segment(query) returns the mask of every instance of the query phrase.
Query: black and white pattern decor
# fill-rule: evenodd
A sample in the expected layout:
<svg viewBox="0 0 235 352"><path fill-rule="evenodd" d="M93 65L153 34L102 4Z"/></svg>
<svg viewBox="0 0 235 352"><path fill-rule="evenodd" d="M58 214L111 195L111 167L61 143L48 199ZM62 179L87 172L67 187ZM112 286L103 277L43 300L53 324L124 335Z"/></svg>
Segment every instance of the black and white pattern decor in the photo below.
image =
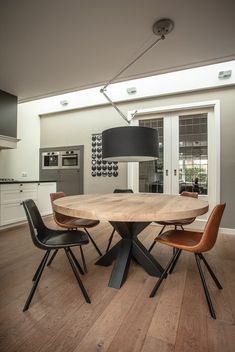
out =
<svg viewBox="0 0 235 352"><path fill-rule="evenodd" d="M94 177L117 177L118 175L118 162L116 162L106 161L102 159L102 134L92 134L91 139L91 175Z"/></svg>

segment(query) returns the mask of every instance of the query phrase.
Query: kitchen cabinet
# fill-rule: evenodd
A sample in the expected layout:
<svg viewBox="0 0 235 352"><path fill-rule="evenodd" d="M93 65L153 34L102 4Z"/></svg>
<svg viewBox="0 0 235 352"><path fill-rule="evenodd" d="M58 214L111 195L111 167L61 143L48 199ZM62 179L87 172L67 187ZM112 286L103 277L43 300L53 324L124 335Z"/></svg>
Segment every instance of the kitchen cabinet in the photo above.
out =
<svg viewBox="0 0 235 352"><path fill-rule="evenodd" d="M50 182L46 183L45 182L43 183L38 183L38 189L37 187L38 192L37 197L37 205L42 216L43 215L47 215L52 213L52 209L50 199L50 193L52 193L56 192L56 184L55 182L49 183Z"/></svg>
<svg viewBox="0 0 235 352"><path fill-rule="evenodd" d="M31 183L9 183L0 185L0 226L10 225L11 224L26 220L26 218L22 202L27 199L33 199L38 206L40 211L42 215L47 215L52 213L50 202L50 193L55 192L56 190L56 182L41 183L37 182L33 182Z"/></svg>

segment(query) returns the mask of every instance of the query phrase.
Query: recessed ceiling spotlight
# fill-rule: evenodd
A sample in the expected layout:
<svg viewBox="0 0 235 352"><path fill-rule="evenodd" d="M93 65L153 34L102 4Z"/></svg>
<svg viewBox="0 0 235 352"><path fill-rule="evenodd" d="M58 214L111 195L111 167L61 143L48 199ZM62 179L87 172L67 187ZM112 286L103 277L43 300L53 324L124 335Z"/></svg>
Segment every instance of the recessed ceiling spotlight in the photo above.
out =
<svg viewBox="0 0 235 352"><path fill-rule="evenodd" d="M69 104L68 101L69 100L61 100L60 103L61 106L67 106Z"/></svg>

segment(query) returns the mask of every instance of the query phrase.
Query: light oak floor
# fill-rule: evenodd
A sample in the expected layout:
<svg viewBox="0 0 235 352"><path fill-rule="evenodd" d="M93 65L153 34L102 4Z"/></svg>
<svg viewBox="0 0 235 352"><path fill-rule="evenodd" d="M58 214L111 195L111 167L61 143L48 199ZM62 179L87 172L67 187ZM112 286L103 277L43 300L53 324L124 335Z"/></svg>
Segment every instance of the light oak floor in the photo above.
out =
<svg viewBox="0 0 235 352"><path fill-rule="evenodd" d="M86 304L63 252L59 253L50 267L46 268L29 310L23 314L22 309L30 289L32 276L44 252L34 247L30 238L28 227L24 225L0 232L0 278L0 336L0 352L7 352L133 352L183 352L235 352L235 236L220 235L214 249L207 254L207 258L224 287L221 291L216 288L206 272L206 276L217 315L216 321L211 318L208 309L193 255L183 253L174 272L162 285L156 297L149 299L150 292L156 282L156 278L150 277L138 264L132 263L127 281L119 291L107 286L112 267L102 267L93 265L97 258L97 253L90 243L84 249L89 271L82 279L93 304ZM97 227L90 230L103 252L112 227L106 223L102 223ZM152 252L163 266L167 263L172 252L171 248L158 244ZM160 228L150 225L139 237L147 247ZM52 218L46 218L48 225L55 227ZM79 249L74 250L79 259ZM115 234L115 242L119 236Z"/></svg>

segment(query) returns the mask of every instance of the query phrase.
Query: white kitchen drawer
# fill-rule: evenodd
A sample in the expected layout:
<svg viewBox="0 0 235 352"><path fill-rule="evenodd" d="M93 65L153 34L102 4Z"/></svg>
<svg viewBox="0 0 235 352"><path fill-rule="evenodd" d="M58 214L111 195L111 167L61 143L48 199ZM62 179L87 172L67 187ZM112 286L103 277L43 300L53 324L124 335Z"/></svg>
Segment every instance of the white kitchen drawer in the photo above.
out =
<svg viewBox="0 0 235 352"><path fill-rule="evenodd" d="M26 217L24 209L22 204L18 203L14 204L7 204L1 205L1 226L7 225L13 223L26 220Z"/></svg>
<svg viewBox="0 0 235 352"><path fill-rule="evenodd" d="M20 188L19 183L15 183L17 184L2 184L0 185L0 189L1 191L10 190L14 191L15 190L19 190Z"/></svg>
<svg viewBox="0 0 235 352"><path fill-rule="evenodd" d="M37 189L27 189L23 188L25 189L13 190L11 190L1 191L1 204L7 204L21 202L24 200L29 199L37 200Z"/></svg>
<svg viewBox="0 0 235 352"><path fill-rule="evenodd" d="M30 198L34 200L38 199L37 198L37 194L38 184L36 183L19 183L15 184L7 184L1 185L0 200L0 204L4 204L22 202L22 200L28 199Z"/></svg>
<svg viewBox="0 0 235 352"><path fill-rule="evenodd" d="M21 193L19 188L17 189L12 189L2 190L1 193L1 204L15 203L20 202L21 202Z"/></svg>

